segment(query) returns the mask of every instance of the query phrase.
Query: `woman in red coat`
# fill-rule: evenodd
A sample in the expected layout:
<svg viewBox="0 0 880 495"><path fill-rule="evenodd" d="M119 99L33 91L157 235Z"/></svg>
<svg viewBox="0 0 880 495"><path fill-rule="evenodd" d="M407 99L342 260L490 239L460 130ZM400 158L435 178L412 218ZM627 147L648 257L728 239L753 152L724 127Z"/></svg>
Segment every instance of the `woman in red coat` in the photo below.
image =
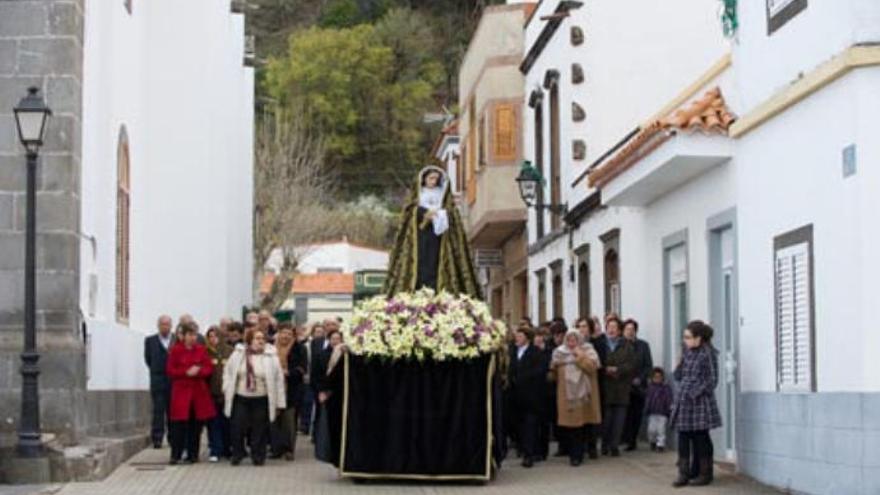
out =
<svg viewBox="0 0 880 495"><path fill-rule="evenodd" d="M171 348L167 361L166 371L171 383L170 421L171 465L178 464L185 448L188 454L188 461L194 463L198 461L201 431L205 423L216 415L207 379L211 376L213 367L209 356L204 346L197 343L197 327L193 324L187 323L182 326L182 339Z"/></svg>

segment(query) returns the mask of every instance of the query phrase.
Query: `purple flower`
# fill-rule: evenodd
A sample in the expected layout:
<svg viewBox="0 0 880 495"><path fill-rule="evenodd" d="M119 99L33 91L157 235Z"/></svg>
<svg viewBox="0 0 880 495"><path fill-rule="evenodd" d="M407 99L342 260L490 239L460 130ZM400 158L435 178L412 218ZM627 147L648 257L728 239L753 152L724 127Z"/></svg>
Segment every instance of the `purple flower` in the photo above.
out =
<svg viewBox="0 0 880 495"><path fill-rule="evenodd" d="M387 305L385 310L386 314L396 314L402 312L406 306L404 303L393 300L391 300Z"/></svg>

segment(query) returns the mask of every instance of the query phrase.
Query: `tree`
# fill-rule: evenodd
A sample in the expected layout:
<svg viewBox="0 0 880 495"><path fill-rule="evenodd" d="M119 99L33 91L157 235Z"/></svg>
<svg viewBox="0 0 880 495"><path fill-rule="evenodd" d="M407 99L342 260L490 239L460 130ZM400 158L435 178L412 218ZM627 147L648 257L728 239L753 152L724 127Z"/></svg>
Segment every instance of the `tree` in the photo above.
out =
<svg viewBox="0 0 880 495"><path fill-rule="evenodd" d="M324 150L323 142L307 131L301 120L287 118L281 114L267 114L257 126L255 145L255 172L254 273L258 288L267 262L274 250L280 252L282 260L280 273L275 279L269 292L261 296L260 307L276 309L285 301L290 292L300 253L294 250L295 246L311 243L322 236L321 206L333 183L322 169Z"/></svg>
<svg viewBox="0 0 880 495"><path fill-rule="evenodd" d="M291 35L287 56L270 61L265 84L271 96L287 108L302 108L301 115L310 131L324 137L327 148L327 165L338 174L349 198L361 193L383 193L407 185L413 173L425 159L429 148L422 120L424 113L435 109L434 90L441 78L440 68L431 55L432 33L424 17L392 10L376 25L362 24L349 28L311 28Z"/></svg>

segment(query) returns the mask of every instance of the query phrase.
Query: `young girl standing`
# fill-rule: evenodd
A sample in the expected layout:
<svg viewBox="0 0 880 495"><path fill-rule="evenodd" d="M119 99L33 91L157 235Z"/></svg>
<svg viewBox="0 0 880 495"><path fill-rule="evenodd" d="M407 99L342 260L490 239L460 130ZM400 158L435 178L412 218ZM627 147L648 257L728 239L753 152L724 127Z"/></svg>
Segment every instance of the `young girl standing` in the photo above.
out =
<svg viewBox="0 0 880 495"><path fill-rule="evenodd" d="M672 483L675 487L708 485L712 480L712 456L713 448L709 434L710 430L721 426L721 419L714 392L717 385L716 352L711 343L713 332L712 327L701 321L693 321L687 325L683 335L684 349L682 358L674 372L675 379L678 383L678 390L673 404L670 421L673 428L678 431L679 469L678 478ZM698 475L694 478L689 480L692 461L698 466Z"/></svg>

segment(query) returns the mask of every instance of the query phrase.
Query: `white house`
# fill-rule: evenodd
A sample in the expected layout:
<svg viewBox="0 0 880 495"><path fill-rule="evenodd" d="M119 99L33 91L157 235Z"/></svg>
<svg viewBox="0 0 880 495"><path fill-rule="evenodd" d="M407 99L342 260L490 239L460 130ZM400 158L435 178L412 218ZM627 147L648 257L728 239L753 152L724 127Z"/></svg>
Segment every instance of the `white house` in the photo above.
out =
<svg viewBox="0 0 880 495"><path fill-rule="evenodd" d="M588 184L600 190L600 203L606 212L624 209L640 217L631 236L620 236L624 254L630 241L631 256L621 256L619 269L623 276L623 313L640 319L655 352L655 361L669 367L676 361L680 330L689 319L707 319L716 330L715 344L721 354L720 384L716 392L725 426L714 432L716 459L734 462L739 470L763 482L800 493L871 494L880 492L878 425L880 379L873 353L880 341L867 312L878 296L872 275L878 273L878 262L868 254L877 250L880 230L868 212L876 211L878 172L868 165L880 157L873 114L880 108L880 3L854 0L828 5L798 0L739 3L739 27L731 52L703 71L694 71L670 98L658 98L645 123L597 162L589 173Z"/></svg>
<svg viewBox="0 0 880 495"><path fill-rule="evenodd" d="M567 214L540 207L531 209L529 220L529 270L535 281L529 284L532 318L541 321L558 316L570 321L579 316L612 312L635 316L645 314L650 303L644 299L646 260L642 250L645 240L643 211L631 206L604 207L598 190L588 184L587 174L639 132L641 123L657 118L658 102L673 101L694 78L711 66L728 51L716 17L718 5L700 0L674 2L630 0L611 2L542 1L526 26L525 57L520 68L526 76L524 132L525 157L541 170L546 182L537 201L542 204L567 206ZM647 325L645 335L655 349L661 345L661 333Z"/></svg>
<svg viewBox="0 0 880 495"><path fill-rule="evenodd" d="M191 314L203 325L236 313L252 300L252 233L254 82L246 51L244 19L234 2L211 0L46 1L1 3L0 39L4 48L0 70L0 122L4 135L13 138L11 109L28 86L35 85L52 110L37 172L37 332L41 425L52 450L83 443L92 435L105 439L97 448L107 455L52 456L52 475L59 480L98 476L132 450L110 448L124 441L143 442L151 416L147 370L143 360L144 337L155 332L157 316ZM0 282L0 451L12 445L20 416L19 358L23 309L23 218L24 182L5 172L0 179L0 230L2 234ZM21 146L12 139L0 139L0 166L7 171L24 171ZM91 463L86 469L70 469L70 463ZM48 481L44 471L33 479Z"/></svg>
<svg viewBox="0 0 880 495"><path fill-rule="evenodd" d="M737 414L739 468L758 479L793 491L820 494L880 494L880 361L876 358L880 337L870 311L880 298L876 277L879 272L880 228L874 216L880 209L880 170L874 165L880 161L880 125L874 117L880 109L880 2L869 0L812 1L796 0L739 3L740 30L733 48L733 74L739 94L738 120L729 130L736 142L733 169L736 180L739 283L739 325L740 397Z"/></svg>
<svg viewBox="0 0 880 495"><path fill-rule="evenodd" d="M659 104L656 118L644 125L617 150L601 161L589 176L589 185L600 189L602 204L610 208L623 207L638 210L642 220L638 234L637 260L623 260L621 270L629 273L631 266L638 266L640 313L626 313L638 319L647 331L641 336L653 343L654 363L671 370L680 357L681 331L691 319L709 320L717 332L714 344L721 353L721 385L717 393L724 427L715 432L716 458L732 462L736 461L735 418L737 375L737 324L736 201L736 182L731 161L734 147L728 133L735 116L725 98L735 90L729 71L731 57L727 54L672 100Z"/></svg>
<svg viewBox="0 0 880 495"><path fill-rule="evenodd" d="M295 254L298 258L297 273L311 274L332 272L343 273L353 273L365 270L387 270L389 252L383 249L350 242L345 238L337 241L321 242L294 247ZM281 251L276 249L271 254L266 263L266 269L277 274L281 268Z"/></svg>
<svg viewBox="0 0 880 495"><path fill-rule="evenodd" d="M83 109L80 307L89 336L89 387L93 389L146 389L148 379L141 358L144 335L154 332L157 315L166 313L176 317L187 312L203 323L214 322L224 315L236 315L252 298L253 69L244 65L244 17L230 12L230 3L203 0L190 2L88 2L85 10L82 102Z"/></svg>

